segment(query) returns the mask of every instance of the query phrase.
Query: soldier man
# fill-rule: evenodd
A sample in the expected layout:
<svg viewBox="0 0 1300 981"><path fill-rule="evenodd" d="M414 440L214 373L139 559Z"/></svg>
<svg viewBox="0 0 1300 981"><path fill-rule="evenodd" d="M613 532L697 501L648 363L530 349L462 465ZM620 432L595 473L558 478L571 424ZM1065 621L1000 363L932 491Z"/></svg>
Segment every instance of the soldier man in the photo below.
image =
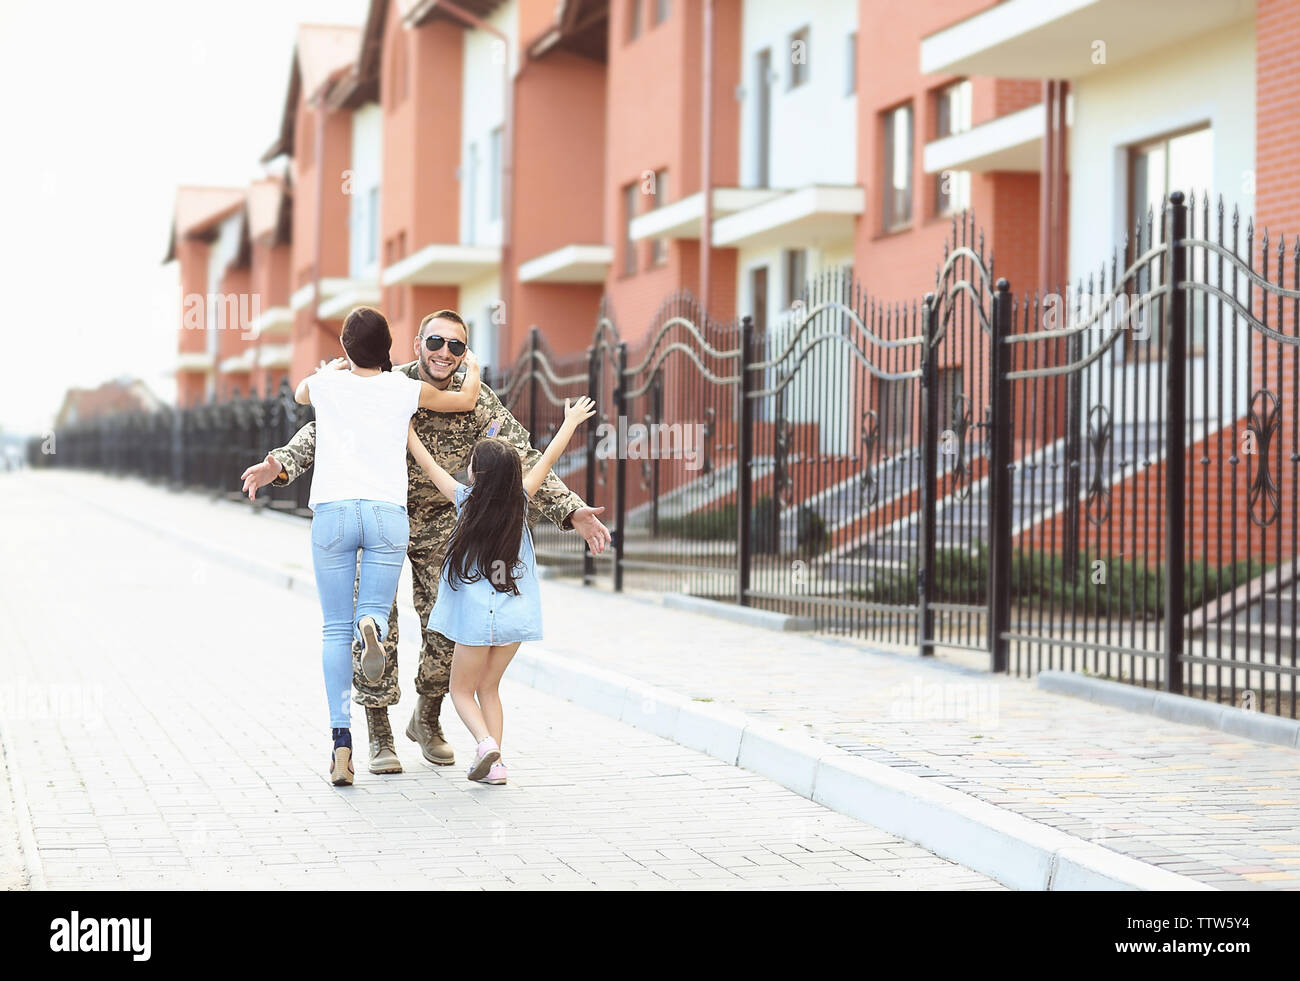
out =
<svg viewBox="0 0 1300 981"><path fill-rule="evenodd" d="M445 739L439 721L442 702L448 691L454 642L425 628L436 597L445 548L456 520L455 508L436 488L412 458L408 458L408 510L410 533L407 555L411 565L414 603L423 636L416 679L417 705L405 734L419 745L426 760L435 765L453 765L455 755ZM494 435L511 442L520 452L525 473L541 456L531 445L528 433L487 385L483 385L476 407L468 413L446 413L418 410L413 419L417 434L439 465L454 475L465 471L470 449L479 438ZM368 683L360 670L360 644L353 643L355 701L366 708L371 773L401 773L386 709L400 700L397 667L398 619L396 602L390 614L384 674L376 684ZM468 338L465 323L455 311L442 310L424 317L415 339L416 361L393 368L439 388L459 390L464 376L456 373L463 360ZM543 515L560 528L578 530L593 552L600 553L610 542L610 533L597 517L605 509L589 507L552 472L530 504L530 525ZM315 448L315 422L303 426L288 445L271 451L264 462L249 468L243 475L245 491L253 498L257 489L268 484L284 485L301 476L313 464Z"/></svg>

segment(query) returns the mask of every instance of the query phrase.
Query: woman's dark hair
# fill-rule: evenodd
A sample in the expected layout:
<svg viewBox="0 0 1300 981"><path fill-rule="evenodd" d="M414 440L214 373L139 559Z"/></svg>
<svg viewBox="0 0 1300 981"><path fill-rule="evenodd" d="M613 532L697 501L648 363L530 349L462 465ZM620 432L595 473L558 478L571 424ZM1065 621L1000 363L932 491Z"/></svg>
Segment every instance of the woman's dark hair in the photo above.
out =
<svg viewBox="0 0 1300 981"><path fill-rule="evenodd" d="M443 566L449 586L454 590L459 582L470 583L487 578L498 592L519 595L516 576L523 571L519 557L527 499L522 485L522 469L519 453L513 445L500 438L490 437L476 441L470 452L469 465L473 470L474 484L447 545Z"/></svg>
<svg viewBox="0 0 1300 981"><path fill-rule="evenodd" d="M342 331L342 343L348 359L355 365L362 368L380 368L385 371L391 371L392 365L390 354L392 339L388 323L382 313L373 308L363 306L352 309L345 320Z"/></svg>

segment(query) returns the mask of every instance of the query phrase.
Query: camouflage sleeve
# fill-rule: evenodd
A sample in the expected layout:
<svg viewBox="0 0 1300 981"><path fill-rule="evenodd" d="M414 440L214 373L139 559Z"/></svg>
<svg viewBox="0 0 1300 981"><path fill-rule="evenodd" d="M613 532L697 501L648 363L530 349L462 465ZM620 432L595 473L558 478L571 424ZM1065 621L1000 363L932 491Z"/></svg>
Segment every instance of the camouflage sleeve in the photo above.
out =
<svg viewBox="0 0 1300 981"><path fill-rule="evenodd" d="M311 421L302 427L286 446L271 450L270 455L279 462L286 478L277 477L273 482L273 486L283 486L297 479L311 467L314 461L316 438L315 422Z"/></svg>
<svg viewBox="0 0 1300 981"><path fill-rule="evenodd" d="M541 514L562 530L572 530L571 516L574 511L585 506L581 497L569 489L552 470L530 502L530 509ZM523 469L525 473L541 459L541 452L531 446L528 432L503 405L497 396L484 386L484 391L488 393L485 407L488 424L493 421L500 422L500 428L496 435L514 445L521 453Z"/></svg>

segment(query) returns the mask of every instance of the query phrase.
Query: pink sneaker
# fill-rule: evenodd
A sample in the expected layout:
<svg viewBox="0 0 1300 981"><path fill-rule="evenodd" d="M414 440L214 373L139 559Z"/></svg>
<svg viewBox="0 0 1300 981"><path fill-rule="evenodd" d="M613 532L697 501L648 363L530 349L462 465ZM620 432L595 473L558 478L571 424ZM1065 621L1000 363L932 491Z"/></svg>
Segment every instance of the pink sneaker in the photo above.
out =
<svg viewBox="0 0 1300 981"><path fill-rule="evenodd" d="M503 761L499 760L493 764L488 772L487 776L483 778L482 782L486 784L497 785L505 785L507 782L507 772L506 767Z"/></svg>
<svg viewBox="0 0 1300 981"><path fill-rule="evenodd" d="M489 736L477 745L475 758L474 762L467 772L467 777L470 781L481 782L491 769L500 759L499 745Z"/></svg>

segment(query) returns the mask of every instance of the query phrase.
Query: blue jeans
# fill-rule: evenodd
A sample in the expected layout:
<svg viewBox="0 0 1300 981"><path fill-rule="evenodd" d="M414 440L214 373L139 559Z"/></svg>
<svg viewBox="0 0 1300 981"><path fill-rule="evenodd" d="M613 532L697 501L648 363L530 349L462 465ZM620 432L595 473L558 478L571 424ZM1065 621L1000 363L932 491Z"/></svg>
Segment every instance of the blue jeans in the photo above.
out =
<svg viewBox="0 0 1300 981"><path fill-rule="evenodd" d="M409 537L409 524L406 508L386 502L353 499L328 502L315 507L311 530L313 564L323 617L322 662L332 728L350 728L350 692L353 673L352 640L362 641L356 624L367 615L375 620L381 640L385 637ZM360 549L360 572L358 585L358 549Z"/></svg>

